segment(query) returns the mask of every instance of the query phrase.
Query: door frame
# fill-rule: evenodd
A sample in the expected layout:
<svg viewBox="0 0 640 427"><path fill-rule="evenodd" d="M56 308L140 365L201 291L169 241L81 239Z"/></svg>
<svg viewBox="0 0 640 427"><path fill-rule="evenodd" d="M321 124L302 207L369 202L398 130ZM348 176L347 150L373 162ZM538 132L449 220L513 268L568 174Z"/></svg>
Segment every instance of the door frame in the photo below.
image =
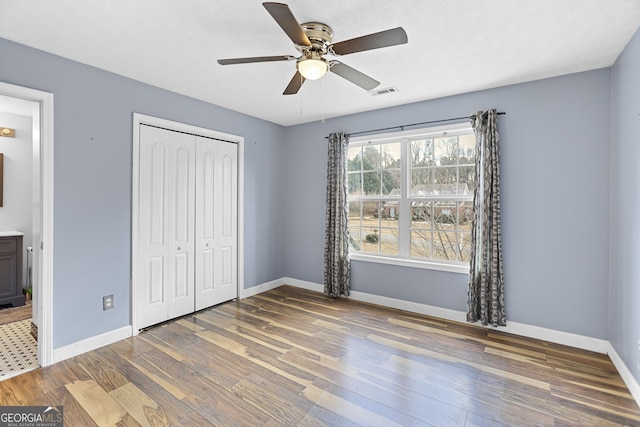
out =
<svg viewBox="0 0 640 427"><path fill-rule="evenodd" d="M39 261L40 272L34 272L31 276L42 282L38 283L39 299L36 309L38 321L38 363L43 367L51 365L53 361L53 258L54 242L53 238L54 178L54 97L52 93L6 83L0 81L0 94L36 103L38 107L33 116L33 138L39 140L40 154L40 206L41 242L33 242L35 249L39 251L40 263Z"/></svg>
<svg viewBox="0 0 640 427"><path fill-rule="evenodd" d="M156 117L133 112L133 142L132 165L132 198L131 275L131 323L133 335L138 335L139 331L138 324L138 316L136 299L137 281L139 266L137 261L138 245L139 194L140 146L140 125L144 124L158 127L173 131L182 132L216 139L238 144L237 171L237 198L238 202L237 211L237 294L239 298L244 287L244 249L244 226L243 222L244 210L244 137Z"/></svg>

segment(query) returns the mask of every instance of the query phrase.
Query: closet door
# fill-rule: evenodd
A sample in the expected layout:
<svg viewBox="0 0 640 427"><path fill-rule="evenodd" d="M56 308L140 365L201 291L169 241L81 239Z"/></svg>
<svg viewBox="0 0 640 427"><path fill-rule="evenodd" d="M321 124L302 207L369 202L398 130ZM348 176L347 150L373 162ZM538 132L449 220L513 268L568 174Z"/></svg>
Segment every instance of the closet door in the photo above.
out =
<svg viewBox="0 0 640 427"><path fill-rule="evenodd" d="M196 144L196 269L196 311L233 299L237 297L237 145L203 137L196 137Z"/></svg>
<svg viewBox="0 0 640 427"><path fill-rule="evenodd" d="M139 242L138 261L139 269L137 302L140 328L165 321L194 311L194 272L195 160L195 136L142 125L140 129L140 161Z"/></svg>

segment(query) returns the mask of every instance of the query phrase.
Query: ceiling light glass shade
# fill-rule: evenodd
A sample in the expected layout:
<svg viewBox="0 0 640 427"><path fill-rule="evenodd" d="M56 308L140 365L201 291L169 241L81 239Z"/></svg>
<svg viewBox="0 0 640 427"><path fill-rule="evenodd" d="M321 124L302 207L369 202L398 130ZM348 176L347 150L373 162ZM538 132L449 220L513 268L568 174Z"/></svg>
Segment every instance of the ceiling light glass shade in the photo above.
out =
<svg viewBox="0 0 640 427"><path fill-rule="evenodd" d="M297 68L300 73L304 78L310 80L316 80L322 77L328 70L328 65L326 61L321 58L318 59L314 58L299 61L297 64Z"/></svg>

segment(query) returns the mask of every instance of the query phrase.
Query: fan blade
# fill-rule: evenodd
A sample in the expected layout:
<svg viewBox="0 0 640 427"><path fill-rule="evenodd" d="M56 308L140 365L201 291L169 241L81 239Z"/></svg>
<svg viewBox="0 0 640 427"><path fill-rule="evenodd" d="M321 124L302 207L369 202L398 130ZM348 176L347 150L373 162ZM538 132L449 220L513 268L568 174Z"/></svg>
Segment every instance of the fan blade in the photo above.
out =
<svg viewBox="0 0 640 427"><path fill-rule="evenodd" d="M296 70L296 73L283 93L283 95L292 95L297 93L306 79L298 72Z"/></svg>
<svg viewBox="0 0 640 427"><path fill-rule="evenodd" d="M297 59L293 56L287 55L281 56L274 56L254 57L238 58L220 59L216 61L221 65L228 65L250 63L262 62L281 61L287 61Z"/></svg>
<svg viewBox="0 0 640 427"><path fill-rule="evenodd" d="M344 55L352 53L375 49L407 43L408 39L405 30L400 27L367 35L333 44L330 48L336 55Z"/></svg>
<svg viewBox="0 0 640 427"><path fill-rule="evenodd" d="M378 86L380 82L356 70L355 69L337 61L331 61L330 71L368 91L373 89Z"/></svg>
<svg viewBox="0 0 640 427"><path fill-rule="evenodd" d="M293 15L289 8L286 4L270 2L265 2L263 5L288 36L296 45L303 46L312 46L307 36L302 29L300 25Z"/></svg>

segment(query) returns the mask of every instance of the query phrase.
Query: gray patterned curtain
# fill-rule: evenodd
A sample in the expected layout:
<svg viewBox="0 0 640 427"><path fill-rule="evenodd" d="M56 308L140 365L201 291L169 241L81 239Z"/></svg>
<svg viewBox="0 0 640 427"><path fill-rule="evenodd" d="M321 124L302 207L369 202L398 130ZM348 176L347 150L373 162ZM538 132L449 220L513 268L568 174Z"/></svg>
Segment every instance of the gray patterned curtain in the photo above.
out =
<svg viewBox="0 0 640 427"><path fill-rule="evenodd" d="M329 137L327 177L326 212L325 246L324 259L324 294L338 298L340 295L349 296L350 292L350 274L348 226L348 213L346 179L346 162L348 143L348 136L343 133L332 133Z"/></svg>
<svg viewBox="0 0 640 427"><path fill-rule="evenodd" d="M497 129L497 110L479 111L470 118L476 135L476 187L474 197L474 217L472 225L472 237L470 268L468 291L468 306L467 321L472 322L480 321L483 325L506 326L502 252L501 237L500 196L499 136Z"/></svg>

